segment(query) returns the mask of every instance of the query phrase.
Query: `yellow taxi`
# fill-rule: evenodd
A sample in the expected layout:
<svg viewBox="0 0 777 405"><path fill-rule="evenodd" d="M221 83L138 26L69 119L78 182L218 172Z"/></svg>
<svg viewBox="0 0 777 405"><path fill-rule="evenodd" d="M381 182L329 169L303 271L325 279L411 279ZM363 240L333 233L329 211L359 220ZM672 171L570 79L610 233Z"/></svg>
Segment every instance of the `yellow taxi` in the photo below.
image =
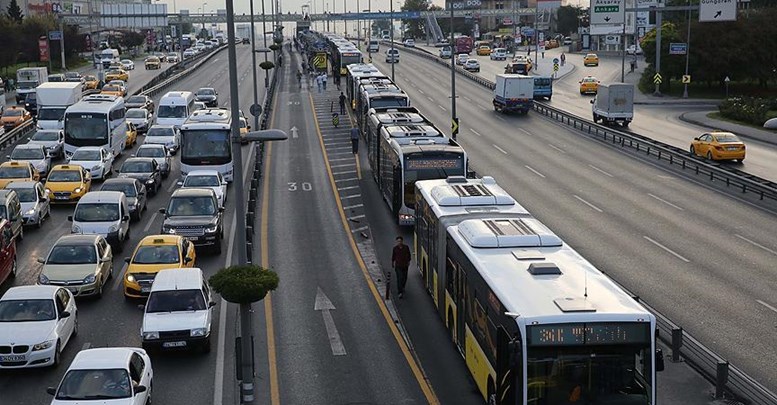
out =
<svg viewBox="0 0 777 405"><path fill-rule="evenodd" d="M40 174L30 162L24 161L9 161L0 164L0 188L4 187L10 183L16 181L40 181Z"/></svg>
<svg viewBox="0 0 777 405"><path fill-rule="evenodd" d="M490 46L486 45L482 45L478 47L476 51L477 55L482 56L488 56L491 54L491 50Z"/></svg>
<svg viewBox="0 0 777 405"><path fill-rule="evenodd" d="M137 129L133 123L127 122L127 127L126 136L127 134L125 145L128 148L133 146L137 141L137 137L138 133Z"/></svg>
<svg viewBox="0 0 777 405"><path fill-rule="evenodd" d="M595 77L591 76L586 76L579 82L580 86L579 90L581 95L586 94L597 94L598 90L599 82Z"/></svg>
<svg viewBox="0 0 777 405"><path fill-rule="evenodd" d="M125 96L124 88L123 90L121 86L115 85L105 85L101 90L100 94L107 95L113 95L121 97Z"/></svg>
<svg viewBox="0 0 777 405"><path fill-rule="evenodd" d="M705 133L693 140L690 147L690 152L692 156L702 156L712 160L736 160L741 163L745 158L746 154L746 149L745 144L734 134L729 132L716 131Z"/></svg>
<svg viewBox="0 0 777 405"><path fill-rule="evenodd" d="M584 55L584 66L598 66L599 64L599 59L597 55L592 53L591 53Z"/></svg>
<svg viewBox="0 0 777 405"><path fill-rule="evenodd" d="M240 117L239 121L240 123L240 135L241 143L246 145L247 141L245 138L246 134L250 131L251 127L247 124L247 120L243 117Z"/></svg>
<svg viewBox="0 0 777 405"><path fill-rule="evenodd" d="M84 78L85 82L84 83L84 89L87 90L97 90L99 85L99 81L96 76L92 75L88 75L84 76Z"/></svg>
<svg viewBox="0 0 777 405"><path fill-rule="evenodd" d="M4 109L0 122L5 129L6 130L10 130L19 126L23 124L28 121L32 121L32 114L23 107L17 106L11 106Z"/></svg>
<svg viewBox="0 0 777 405"><path fill-rule="evenodd" d="M108 82L114 80L121 80L127 82L129 77L129 75L125 70L121 69L112 69L107 72L105 76L105 81Z"/></svg>
<svg viewBox="0 0 777 405"><path fill-rule="evenodd" d="M92 179L89 171L78 165L72 165L62 164L52 168L47 178L44 186L51 198L51 203L63 203L76 202L84 195L90 191Z"/></svg>
<svg viewBox="0 0 777 405"><path fill-rule="evenodd" d="M153 56L149 56L149 57L145 59L144 65L146 70L155 69L160 69L162 64L162 63L159 57Z"/></svg>
<svg viewBox="0 0 777 405"><path fill-rule="evenodd" d="M127 266L123 279L124 292L125 298L140 298L148 296L155 276L161 269L188 268L194 267L196 256L194 244L184 237L177 235L150 235L140 240L131 257L124 258Z"/></svg>

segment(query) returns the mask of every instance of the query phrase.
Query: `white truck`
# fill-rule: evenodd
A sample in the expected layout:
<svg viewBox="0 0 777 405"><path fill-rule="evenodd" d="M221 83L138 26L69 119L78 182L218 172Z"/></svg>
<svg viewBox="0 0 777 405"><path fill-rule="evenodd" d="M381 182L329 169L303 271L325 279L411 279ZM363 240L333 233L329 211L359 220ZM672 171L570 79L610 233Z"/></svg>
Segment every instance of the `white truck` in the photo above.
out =
<svg viewBox="0 0 777 405"><path fill-rule="evenodd" d="M109 48L101 51L100 54L100 61L104 68L108 68L112 63L119 63L120 61L119 57L119 53L117 49Z"/></svg>
<svg viewBox="0 0 777 405"><path fill-rule="evenodd" d="M534 101L534 76L515 74L496 74L493 103L495 111L506 113L516 111L525 114L532 109Z"/></svg>
<svg viewBox="0 0 777 405"><path fill-rule="evenodd" d="M82 96L82 86L80 82L48 82L40 85L37 89L37 106L38 110L37 119L37 127L43 129L64 129L64 113L67 108L81 100Z"/></svg>
<svg viewBox="0 0 777 405"><path fill-rule="evenodd" d="M605 124L619 123L626 128L634 118L634 85L625 83L612 83L610 84L599 84L597 94L592 101L591 99L593 119L595 123L601 121Z"/></svg>
<svg viewBox="0 0 777 405"><path fill-rule="evenodd" d="M17 104L21 104L29 93L34 93L36 88L41 84L48 81L48 71L46 67L31 67L27 68L22 68L17 70L16 87L16 100Z"/></svg>

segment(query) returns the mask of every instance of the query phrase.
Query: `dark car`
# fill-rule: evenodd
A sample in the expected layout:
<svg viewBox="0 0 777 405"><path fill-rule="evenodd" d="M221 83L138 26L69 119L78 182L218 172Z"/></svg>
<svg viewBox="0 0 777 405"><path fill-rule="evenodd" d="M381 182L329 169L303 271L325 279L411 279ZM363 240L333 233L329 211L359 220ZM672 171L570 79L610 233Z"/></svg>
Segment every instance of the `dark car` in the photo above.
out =
<svg viewBox="0 0 777 405"><path fill-rule="evenodd" d="M24 102L24 106L26 110L30 112L33 116L37 116L37 95L35 92L31 92L26 95Z"/></svg>
<svg viewBox="0 0 777 405"><path fill-rule="evenodd" d="M135 108L143 108L147 110L153 114L154 110L154 104L153 100L149 97L144 95L136 95L130 97L126 99L125 104L126 109Z"/></svg>
<svg viewBox="0 0 777 405"><path fill-rule="evenodd" d="M218 107L218 93L212 88L199 88L195 93L195 100L202 102L208 107Z"/></svg>
<svg viewBox="0 0 777 405"><path fill-rule="evenodd" d="M159 212L165 214L162 229L162 234L174 234L186 237L197 246L208 247L212 248L217 255L221 253L223 237L223 214L224 208L219 206L217 196L213 190L202 188L184 188L174 191L166 208L160 208Z"/></svg>
<svg viewBox="0 0 777 405"><path fill-rule="evenodd" d="M146 188L142 182L135 178L113 178L104 181L99 191L119 191L125 194L131 217L135 220L140 220L142 212L147 209L147 201Z"/></svg>
<svg viewBox="0 0 777 405"><path fill-rule="evenodd" d="M66 76L63 74L51 74L49 75L48 76L48 82L65 82L66 80Z"/></svg>
<svg viewBox="0 0 777 405"><path fill-rule="evenodd" d="M150 195L155 195L161 186L161 171L159 166L155 159L151 158L144 158L134 157L128 159L124 162L119 170L119 178L132 178L137 179L145 185Z"/></svg>

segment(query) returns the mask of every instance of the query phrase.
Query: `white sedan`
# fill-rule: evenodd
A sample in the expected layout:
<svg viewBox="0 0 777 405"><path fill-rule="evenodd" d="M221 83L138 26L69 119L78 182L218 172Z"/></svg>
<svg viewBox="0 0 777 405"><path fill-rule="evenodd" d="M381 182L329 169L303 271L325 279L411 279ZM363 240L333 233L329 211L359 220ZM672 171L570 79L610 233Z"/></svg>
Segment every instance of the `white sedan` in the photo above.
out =
<svg viewBox="0 0 777 405"><path fill-rule="evenodd" d="M127 347L108 347L82 350L75 357L57 388L51 387L47 389L48 394L55 396L50 405L81 404L142 405L151 403L153 376L153 371L150 358L143 349Z"/></svg>
<svg viewBox="0 0 777 405"><path fill-rule="evenodd" d="M48 173L51 167L51 157L44 146L37 144L21 144L16 146L7 158L14 161L25 161L31 163L40 174L40 175L45 177Z"/></svg>
<svg viewBox="0 0 777 405"><path fill-rule="evenodd" d="M480 72L480 65L478 60L474 59L469 59L463 64L463 68L468 71L473 72Z"/></svg>
<svg viewBox="0 0 777 405"><path fill-rule="evenodd" d="M196 170L188 173L184 180L177 183L183 188L207 188L213 190L217 197L220 206L224 207L227 194L227 181L222 177L221 173L215 170Z"/></svg>
<svg viewBox="0 0 777 405"><path fill-rule="evenodd" d="M0 347L7 348L8 353L0 352L0 369L56 366L60 361L61 352L78 330L77 311L73 295L65 287L39 286L22 286L10 288L0 300Z"/></svg>
<svg viewBox="0 0 777 405"><path fill-rule="evenodd" d="M109 175L113 170L114 157L112 153L103 147L95 146L85 146L75 150L73 154L69 159L68 163L72 165L78 165L89 171L93 179L103 179Z"/></svg>
<svg viewBox="0 0 777 405"><path fill-rule="evenodd" d="M468 59L469 61L469 55L467 54L462 53L457 55L455 63L458 65L464 65L464 64Z"/></svg>
<svg viewBox="0 0 777 405"><path fill-rule="evenodd" d="M124 70L133 70L135 69L135 65L133 61L128 59L122 59L120 62L121 65Z"/></svg>

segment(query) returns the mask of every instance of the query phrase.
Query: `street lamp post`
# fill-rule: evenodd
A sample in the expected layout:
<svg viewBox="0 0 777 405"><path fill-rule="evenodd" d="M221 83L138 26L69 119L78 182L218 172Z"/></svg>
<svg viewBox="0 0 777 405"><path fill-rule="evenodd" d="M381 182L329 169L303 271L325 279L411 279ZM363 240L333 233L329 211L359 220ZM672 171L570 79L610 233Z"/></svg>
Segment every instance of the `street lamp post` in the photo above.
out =
<svg viewBox="0 0 777 405"><path fill-rule="evenodd" d="M263 46L266 50L267 46L267 38L266 21L265 4L265 0L261 0L262 2L262 22L263 42ZM265 70L265 88L269 88L269 69ZM268 61L268 57L266 51L264 54L265 63ZM252 43L256 41L255 35L251 40Z"/></svg>
<svg viewBox="0 0 777 405"><path fill-rule="evenodd" d="M691 24L691 11L690 9L687 11L688 15L687 25L688 23L687 31L686 48L685 75L687 76L689 73L689 62L690 46ZM684 89L682 98L688 98L688 83L684 83ZM688 4L690 7L690 0L689 0Z"/></svg>
<svg viewBox="0 0 777 405"><path fill-rule="evenodd" d="M253 97L254 105L258 105L257 73L256 52L255 27L254 14L254 0L249 0L250 6L250 31L252 39L250 42L252 49L252 65L253 87ZM259 129L259 118L257 113L254 117L254 129L257 130Z"/></svg>
<svg viewBox="0 0 777 405"><path fill-rule="evenodd" d="M202 5L202 14L204 18L204 15L206 13L206 9L205 7L207 4L207 2L203 2ZM205 23L203 18L202 25L202 29L205 29Z"/></svg>
<svg viewBox="0 0 777 405"><path fill-rule="evenodd" d="M394 0L390 0L390 34L391 50L393 51L395 49L394 38L394 7L393 9ZM395 80L395 66L396 61L394 59L394 53L392 52L391 65L391 78L393 83Z"/></svg>
<svg viewBox="0 0 777 405"><path fill-rule="evenodd" d="M450 16L450 32L451 64L451 97L452 137L455 141L457 137L458 129L458 120L456 112L456 98L455 75L455 58L454 27L453 28L454 21L454 0L449 0Z"/></svg>

